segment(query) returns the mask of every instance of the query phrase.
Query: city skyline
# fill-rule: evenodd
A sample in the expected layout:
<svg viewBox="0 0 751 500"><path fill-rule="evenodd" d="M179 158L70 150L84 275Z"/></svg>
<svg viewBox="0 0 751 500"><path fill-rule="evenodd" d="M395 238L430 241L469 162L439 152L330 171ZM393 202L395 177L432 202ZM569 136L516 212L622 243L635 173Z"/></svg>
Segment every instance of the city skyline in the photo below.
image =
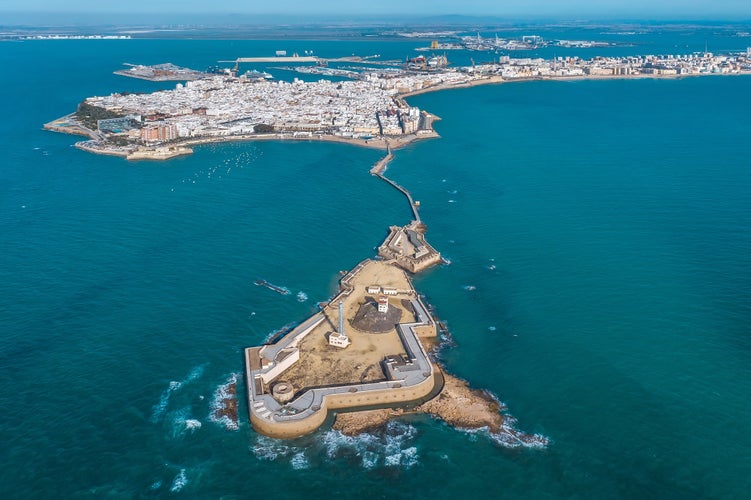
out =
<svg viewBox="0 0 751 500"><path fill-rule="evenodd" d="M187 17L203 15L195 21L213 22L228 19L247 21L254 16L293 18L300 15L306 18L376 16L380 18L401 16L422 17L451 15L466 16L489 16L503 18L614 19L618 18L639 19L669 19L746 20L751 18L751 4L741 0L728 0L713 2L704 0L652 2L647 0L618 0L605 4L588 0L575 0L564 2L555 2L548 0L507 0L500 2L480 0L459 3L451 0L418 0L407 3L394 0L383 0L376 3L354 2L342 2L338 0L323 0L313 3L300 0L289 0L281 7L277 4L251 4L238 0L225 1L207 11L206 3L195 0L161 0L157 2L134 0L125 4L107 4L94 0L72 0L63 4L49 0L6 0L0 11L9 23L19 20L49 22L59 19L71 22L79 15L82 21L96 19L123 22L132 22L125 15L147 14L152 21L167 22L175 18L185 23ZM117 13L117 18L108 18Z"/></svg>

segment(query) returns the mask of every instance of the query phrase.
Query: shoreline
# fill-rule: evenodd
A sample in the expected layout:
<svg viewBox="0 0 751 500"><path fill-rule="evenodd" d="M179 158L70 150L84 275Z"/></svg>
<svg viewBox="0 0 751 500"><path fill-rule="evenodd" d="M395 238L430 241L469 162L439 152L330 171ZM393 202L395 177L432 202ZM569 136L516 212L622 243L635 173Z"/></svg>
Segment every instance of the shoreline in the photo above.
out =
<svg viewBox="0 0 751 500"><path fill-rule="evenodd" d="M517 447L546 448L551 441L543 435L524 433L515 427L516 420L507 413L507 407L502 403L490 391L471 388L468 382L447 372L439 363L433 362L443 379L443 387L431 398L413 407L398 407L371 409L335 413L335 420L331 427L346 436L353 436L377 430L393 419L409 415L426 415L439 420L456 429L470 432L485 431L493 441L503 446L513 448ZM429 92L454 88L462 88L507 82L499 79L489 79L460 85L449 85L437 86L402 95L398 98L404 98ZM394 156L389 148L387 155L373 165L369 173L393 184L383 175ZM586 75L579 77L557 78L530 78L537 80L558 80L571 81L623 79L620 75ZM701 75L632 75L638 78L665 78L676 79L688 76L703 76ZM412 204L411 198L406 189L396 185L397 189L403 190ZM436 350L441 346L434 346L431 355L434 359Z"/></svg>
<svg viewBox="0 0 751 500"><path fill-rule="evenodd" d="M188 147L209 144L231 142L262 141L276 141L323 142L347 144L372 149L385 151L389 149L400 149L418 140L441 137L431 130L429 133L394 136L374 137L370 139L338 136L329 134L299 135L289 132L285 132L269 134L253 134L233 136L207 137L183 140L174 142L170 145Z"/></svg>
<svg viewBox="0 0 751 500"><path fill-rule="evenodd" d="M443 367L438 365L444 379L444 387L435 397L412 408L390 408L374 409L355 412L338 413L331 428L346 436L354 436L375 431L393 419L411 415L426 415L456 429L469 432L486 431L492 440L504 446L513 448L521 446L533 448L545 448L549 443L549 439L541 435L525 433L515 427L516 419L507 413L507 407L492 394L485 390L471 388L466 380L446 373Z"/></svg>
<svg viewBox="0 0 751 500"><path fill-rule="evenodd" d="M360 147L385 151L390 149L394 150L403 148L417 141L435 138L441 138L439 134L432 130L417 134L398 136L375 137L370 139L337 136L328 134L305 136L296 136L292 133L254 134L233 136L203 137L182 140L150 146L140 146L136 148L102 147L96 147L98 137L95 132L76 122L66 126L56 124L67 118L73 121L72 115L67 115L42 125L44 130L71 135L90 137L88 141L80 141L73 144L77 148L95 154L120 157L130 160L165 160L194 153L192 147L201 145L240 142L267 141L276 141L317 142L347 144ZM180 154L163 154L164 150L181 150ZM439 120L438 116L434 118L435 122Z"/></svg>
<svg viewBox="0 0 751 500"><path fill-rule="evenodd" d="M95 147L91 142L99 144L103 138L99 133L84 126L75 119L74 112L44 124L43 129L55 132L90 137L89 141L76 142L74 146L90 153L122 157L129 160L165 160L193 153L192 146L230 142L263 141L298 141L340 143L384 151L400 149L420 140L441 137L433 128L406 135L372 137L367 139L326 134L309 134L301 135L295 132L278 132L270 134L250 134L231 136L210 136L182 139L169 143L125 147L115 146ZM751 76L751 70L732 73L651 74L609 75L541 76L531 76L505 79L498 75L483 77L461 83L443 83L398 94L393 99L406 106L406 99L419 95L447 90L471 88L480 86L533 81L557 81L561 82L660 79L674 80L686 78L709 76ZM441 118L426 111L422 111L434 121L440 121ZM179 153L165 153L166 150L179 150Z"/></svg>

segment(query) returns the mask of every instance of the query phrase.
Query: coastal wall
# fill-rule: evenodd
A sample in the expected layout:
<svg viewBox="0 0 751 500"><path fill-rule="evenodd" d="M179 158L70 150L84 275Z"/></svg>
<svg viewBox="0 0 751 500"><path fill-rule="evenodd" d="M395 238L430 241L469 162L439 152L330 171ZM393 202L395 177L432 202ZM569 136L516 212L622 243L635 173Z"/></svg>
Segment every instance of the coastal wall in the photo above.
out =
<svg viewBox="0 0 751 500"><path fill-rule="evenodd" d="M313 432L319 428L326 420L328 413L324 407L322 409L310 415L303 419L279 421L271 421L260 417L252 411L250 411L250 421L252 426L255 431L270 437L282 439L290 439L302 436Z"/></svg>
<svg viewBox="0 0 751 500"><path fill-rule="evenodd" d="M436 377L431 376L422 382L410 387L392 388L380 390L371 390L364 392L349 392L342 394L335 394L325 395L320 409L304 418L275 421L262 418L250 410L250 423L256 431L271 437L285 439L300 437L315 431L324 423L330 411L341 409L350 410L360 408L384 405L392 406L396 404L403 404L420 401L432 394L436 386Z"/></svg>

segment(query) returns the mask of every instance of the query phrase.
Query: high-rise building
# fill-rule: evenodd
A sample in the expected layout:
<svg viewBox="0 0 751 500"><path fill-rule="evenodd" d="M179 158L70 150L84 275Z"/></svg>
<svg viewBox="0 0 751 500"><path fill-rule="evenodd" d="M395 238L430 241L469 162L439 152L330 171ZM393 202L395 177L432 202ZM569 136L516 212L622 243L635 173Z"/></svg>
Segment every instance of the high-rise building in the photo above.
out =
<svg viewBox="0 0 751 500"><path fill-rule="evenodd" d="M159 123L145 126L141 130L141 140L145 142L162 142L172 140L178 137L176 125L175 124Z"/></svg>

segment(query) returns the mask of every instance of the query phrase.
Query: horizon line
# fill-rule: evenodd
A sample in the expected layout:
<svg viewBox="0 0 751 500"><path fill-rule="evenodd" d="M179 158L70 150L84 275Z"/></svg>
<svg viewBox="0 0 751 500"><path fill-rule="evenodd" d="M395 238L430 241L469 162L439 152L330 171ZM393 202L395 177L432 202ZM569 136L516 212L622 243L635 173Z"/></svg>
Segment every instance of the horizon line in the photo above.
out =
<svg viewBox="0 0 751 500"><path fill-rule="evenodd" d="M273 13L255 14L247 12L210 13L204 12L185 12L177 14L173 12L83 12L0 10L0 14L12 16L0 22L0 26L85 26L93 24L112 26L122 26L160 24L183 24L215 27L219 25L234 26L266 24L281 24L304 25L348 23L356 21L358 25L401 24L408 28L410 22L414 23L425 22L453 24L502 23L506 24L525 23L608 24L632 24L651 25L693 23L698 24L718 23L725 24L751 24L751 12L746 19L695 14L678 17L666 15L652 15L647 18L624 14L618 15L593 14L568 16L533 14L503 15L460 14L454 13L429 15L418 13L392 14L305 14ZM234 22L227 23L228 18ZM115 14L118 20L112 19Z"/></svg>

